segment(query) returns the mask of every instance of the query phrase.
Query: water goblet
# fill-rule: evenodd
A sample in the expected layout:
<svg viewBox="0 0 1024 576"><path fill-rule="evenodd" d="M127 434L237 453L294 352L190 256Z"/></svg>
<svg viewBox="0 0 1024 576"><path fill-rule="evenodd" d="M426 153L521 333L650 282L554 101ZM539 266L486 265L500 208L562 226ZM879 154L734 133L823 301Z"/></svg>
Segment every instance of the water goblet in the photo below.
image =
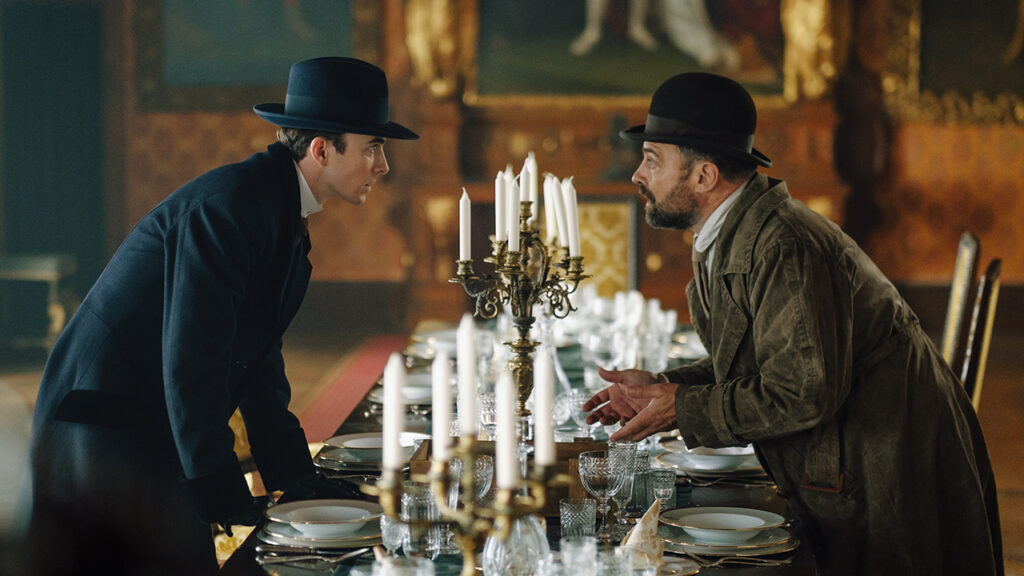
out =
<svg viewBox="0 0 1024 576"><path fill-rule="evenodd" d="M573 536L561 538L560 543L561 560L565 571L574 574L595 574L597 567L597 539L593 536Z"/></svg>
<svg viewBox="0 0 1024 576"><path fill-rule="evenodd" d="M480 426L487 435L487 440L495 440L496 424L496 405L494 393L481 393L478 399L479 419Z"/></svg>
<svg viewBox="0 0 1024 576"><path fill-rule="evenodd" d="M612 538L611 530L607 520L607 514L610 507L608 501L621 487L623 469L615 465L608 451L589 451L579 454L578 469L581 481L586 491L598 500L598 509L601 514L601 527L595 535L603 542L610 542Z"/></svg>
<svg viewBox="0 0 1024 576"><path fill-rule="evenodd" d="M612 538L618 540L625 536L631 526L626 519L625 509L632 496L636 468L637 442L619 441L608 442L609 457L621 476L621 485L611 498L616 503L616 522L612 530Z"/></svg>
<svg viewBox="0 0 1024 576"><path fill-rule="evenodd" d="M666 502L675 495L676 487L676 471L669 469L651 469L651 480L654 496L660 500L662 509L666 506Z"/></svg>
<svg viewBox="0 0 1024 576"><path fill-rule="evenodd" d="M405 538L405 533L407 529L406 525L399 520L383 514L380 519L381 535L382 543L386 551L389 556L395 556L402 545Z"/></svg>
<svg viewBox="0 0 1024 576"><path fill-rule="evenodd" d="M401 499L401 520L407 524L402 543L403 554L408 557L425 557L431 559L435 559L440 551L441 539L440 513L429 485L425 483L407 482L404 487L404 492Z"/></svg>

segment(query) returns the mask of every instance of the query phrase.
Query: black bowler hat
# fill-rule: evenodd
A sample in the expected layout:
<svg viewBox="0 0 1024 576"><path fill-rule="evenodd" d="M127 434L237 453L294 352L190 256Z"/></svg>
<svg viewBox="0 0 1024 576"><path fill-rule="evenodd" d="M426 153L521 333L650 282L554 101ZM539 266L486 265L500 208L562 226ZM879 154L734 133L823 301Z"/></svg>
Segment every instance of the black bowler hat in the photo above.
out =
<svg viewBox="0 0 1024 576"><path fill-rule="evenodd" d="M756 124L756 108L750 95L738 82L715 74L694 72L676 75L665 81L653 95L646 123L619 132L623 139L677 144L722 155L767 167L771 166L771 160L752 147Z"/></svg>
<svg viewBox="0 0 1024 576"><path fill-rule="evenodd" d="M358 59L343 57L324 57L299 62L291 65L285 103L263 103L253 107L254 112L263 119L283 127L342 133L351 133L410 140L419 139L418 135L405 127L389 120L388 86L385 74L380 68Z"/></svg>

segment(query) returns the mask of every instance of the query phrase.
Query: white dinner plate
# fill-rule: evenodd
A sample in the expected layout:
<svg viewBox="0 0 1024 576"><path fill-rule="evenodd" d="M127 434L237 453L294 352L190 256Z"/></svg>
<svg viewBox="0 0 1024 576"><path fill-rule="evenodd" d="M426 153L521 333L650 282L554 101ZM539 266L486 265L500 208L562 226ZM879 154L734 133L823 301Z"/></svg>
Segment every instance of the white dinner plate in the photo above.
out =
<svg viewBox="0 0 1024 576"><path fill-rule="evenodd" d="M324 441L324 447L314 459L314 464L330 470L341 471L357 471L376 470L380 469L382 455L380 445L381 433L376 432L334 436ZM428 434L416 432L403 432L399 439L403 447L403 461L407 462L415 452L416 447L422 440L430 438Z"/></svg>
<svg viewBox="0 0 1024 576"><path fill-rule="evenodd" d="M728 546L704 543L698 541L681 529L662 524L659 528L659 535L665 543L664 551L678 554L686 554L687 552L704 556L746 556L751 557L772 555L791 551L796 549L800 543L799 539L786 529L780 528L769 530L740 546Z"/></svg>
<svg viewBox="0 0 1024 576"><path fill-rule="evenodd" d="M687 517L716 513L748 516L761 521L760 528L762 530L784 527L787 523L786 519L781 515L760 509L736 507L708 506L692 506L694 507L676 508L662 512L659 517L659 523L681 528L694 527L693 523L688 523Z"/></svg>
<svg viewBox="0 0 1024 576"><path fill-rule="evenodd" d="M728 471L741 470L754 467L761 469L751 445L736 447L714 448L702 447L688 448L683 440L674 440L662 443L662 447L670 452L682 456L675 459L688 468L705 471Z"/></svg>
<svg viewBox="0 0 1024 576"><path fill-rule="evenodd" d="M350 537L369 522L374 521L379 524L379 514L381 509L379 505L359 500L339 499L313 499L285 503L267 508L263 513L270 521L288 524L303 537L310 538L340 539Z"/></svg>
<svg viewBox="0 0 1024 576"><path fill-rule="evenodd" d="M344 450L339 448L325 447L313 459L314 465L328 472L372 472L379 471L382 465L380 461L361 461L357 460Z"/></svg>
<svg viewBox="0 0 1024 576"><path fill-rule="evenodd" d="M304 535L289 524L271 521L266 523L260 530L257 535L260 540L268 543L286 546L292 546L318 548L353 548L380 544L381 534L379 521L370 521L363 525L359 530L347 537L339 538L311 538Z"/></svg>
<svg viewBox="0 0 1024 576"><path fill-rule="evenodd" d="M701 477L707 477L734 476L743 477L763 475L764 471L754 456L744 458L740 464L720 469L708 468L706 463L696 461L688 455L675 452L666 452L657 456L656 460L662 467L673 468L686 474Z"/></svg>
<svg viewBox="0 0 1024 576"><path fill-rule="evenodd" d="M432 389L419 387L404 387L401 391L403 404L409 406L427 406L432 405ZM383 387L374 387L367 395L367 399L371 402L379 404L384 404Z"/></svg>

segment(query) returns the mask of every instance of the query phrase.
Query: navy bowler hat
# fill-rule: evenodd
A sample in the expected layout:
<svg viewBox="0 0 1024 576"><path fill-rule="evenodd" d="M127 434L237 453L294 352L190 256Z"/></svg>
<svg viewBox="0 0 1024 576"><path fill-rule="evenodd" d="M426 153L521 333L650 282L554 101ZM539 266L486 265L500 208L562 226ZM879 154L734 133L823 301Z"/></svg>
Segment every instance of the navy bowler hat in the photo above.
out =
<svg viewBox="0 0 1024 576"><path fill-rule="evenodd" d="M328 132L359 134L409 140L419 139L418 135L405 127L389 120L389 105L387 79L381 68L357 59L344 57L324 57L299 62L291 65L285 103L263 103L253 107L254 112L261 118L279 126Z"/></svg>
<svg viewBox="0 0 1024 576"><path fill-rule="evenodd" d="M646 123L619 132L623 139L677 144L726 156L766 167L771 166L771 160L753 147L757 115L754 103L748 92L737 82L715 74L695 72L676 75L665 81L653 95Z"/></svg>

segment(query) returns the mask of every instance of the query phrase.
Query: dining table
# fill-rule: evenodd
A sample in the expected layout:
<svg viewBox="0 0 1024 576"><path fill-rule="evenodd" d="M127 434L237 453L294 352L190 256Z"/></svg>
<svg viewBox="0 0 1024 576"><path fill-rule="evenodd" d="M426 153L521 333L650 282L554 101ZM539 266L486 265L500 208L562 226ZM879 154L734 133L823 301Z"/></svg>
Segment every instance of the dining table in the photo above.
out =
<svg viewBox="0 0 1024 576"><path fill-rule="evenodd" d="M790 523L790 529L800 543L795 550L773 556L762 557L775 561L759 565L746 565L727 562L715 565L716 556L705 557L665 550L664 557L668 560L674 557L688 558L702 564L699 574L714 575L783 576L808 576L816 573L813 552L803 536L802 526L788 513L785 500L770 481L749 482L727 478L720 482L689 478L681 473L677 478L675 495L667 501L667 508L706 507L734 507L769 511L784 516ZM300 561L264 564L260 562L257 547L267 545L259 537L258 525L222 565L220 573L233 576L296 576L370 574L375 557L372 547L358 548L362 553L340 562ZM371 400L369 392L335 431L338 436L382 431L380 404ZM561 371L573 382L582 382L582 363L578 344L565 343L556 349ZM321 469L317 472L338 481L355 484L372 483L380 474L379 470L338 471ZM434 559L435 576L457 576L462 569L462 558L457 554L442 554ZM406 429L429 433L430 413L422 410L409 410L406 415ZM557 515L544 517L548 541L552 551L558 550L561 533ZM410 370L429 369L429 360L409 358ZM409 342L423 342L412 332ZM661 576L669 576L673 573L666 569L661 572ZM376 502L375 497L363 495L366 500Z"/></svg>

